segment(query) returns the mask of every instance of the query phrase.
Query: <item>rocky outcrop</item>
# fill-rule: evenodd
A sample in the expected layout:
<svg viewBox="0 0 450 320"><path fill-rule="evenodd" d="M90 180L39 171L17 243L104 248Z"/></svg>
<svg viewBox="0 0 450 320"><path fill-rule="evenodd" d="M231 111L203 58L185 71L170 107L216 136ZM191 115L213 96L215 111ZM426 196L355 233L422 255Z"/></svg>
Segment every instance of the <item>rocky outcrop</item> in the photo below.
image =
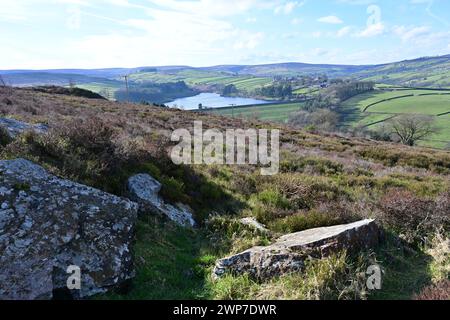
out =
<svg viewBox="0 0 450 320"><path fill-rule="evenodd" d="M102 191L53 176L41 167L23 159L0 162L0 299L51 299L55 292L65 292L75 298L82 298L107 291L108 289L125 283L134 276L131 247L134 240L135 224L137 217L137 204ZM67 292L68 266L78 266L81 271L81 289Z"/></svg>
<svg viewBox="0 0 450 320"><path fill-rule="evenodd" d="M159 195L162 185L156 180L148 174L137 174L137 175L130 177L127 184L128 190L129 198L139 204L139 213L143 215L150 213L163 215L180 225L185 226L194 227L196 224L193 218L192 210L187 206L179 203L175 206L165 203L163 199Z"/></svg>
<svg viewBox="0 0 450 320"><path fill-rule="evenodd" d="M280 238L274 244L264 247L255 247L241 253L218 261L213 271L214 278L220 277L227 273L238 274L248 273L254 277L259 278L268 278L284 274L301 270L304 265L305 259L310 256L317 257L325 257L332 253L345 249L349 252L364 248L371 248L378 244L380 237L380 232L374 220L363 220L352 224L312 229L296 233L286 235Z"/></svg>
<svg viewBox="0 0 450 320"><path fill-rule="evenodd" d="M254 229L259 232L264 233L270 233L270 231L262 224L252 217L246 217L248 218L243 218L239 220L239 222Z"/></svg>
<svg viewBox="0 0 450 320"><path fill-rule="evenodd" d="M34 131L38 133L44 133L48 131L48 126L43 124L39 124L33 125L20 121L14 119L6 118L0 118L0 127L1 127L5 128L11 138L14 138L26 131Z"/></svg>

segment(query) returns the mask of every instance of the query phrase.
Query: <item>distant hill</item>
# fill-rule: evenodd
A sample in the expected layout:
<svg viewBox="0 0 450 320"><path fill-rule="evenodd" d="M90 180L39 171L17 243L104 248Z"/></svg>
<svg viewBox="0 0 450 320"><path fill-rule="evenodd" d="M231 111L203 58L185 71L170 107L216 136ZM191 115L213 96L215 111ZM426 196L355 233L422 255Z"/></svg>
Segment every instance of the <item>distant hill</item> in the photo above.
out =
<svg viewBox="0 0 450 320"><path fill-rule="evenodd" d="M43 85L66 85L70 82L75 82L80 84L99 83L107 82L107 87L115 87L120 85L122 76L152 71L158 74L176 76L192 72L202 73L205 78L217 77L218 73L230 76L247 76L271 78L277 76L295 76L321 74L326 74L331 78L343 77L364 80L372 80L378 83L406 86L421 87L450 87L450 55L434 57L425 57L416 59L377 65L343 65L298 63L294 62L257 65L224 65L196 68L188 66L151 66L132 68L90 69L30 70L0 70L0 74L8 84L16 86ZM182 76L176 78L176 81L185 80Z"/></svg>
<svg viewBox="0 0 450 320"><path fill-rule="evenodd" d="M246 65L215 66L201 69L209 71L234 73L240 75L249 75L267 77L278 76L289 76L315 74L327 74L330 78L343 77L351 77L363 80L372 80L376 82L390 84L422 87L450 87L450 55L435 57L425 57L416 59L378 65L362 65L358 66L352 65L307 64L303 63L282 63L250 66Z"/></svg>
<svg viewBox="0 0 450 320"><path fill-rule="evenodd" d="M0 74L7 85L18 86L38 86L43 85L66 86L72 83L78 84L97 83L95 82L105 83L113 81L107 77L91 76L92 71L86 71L86 74L76 73L65 73L60 70L38 71L28 71L25 70L21 71L0 71ZM84 72L82 69L77 72Z"/></svg>
<svg viewBox="0 0 450 320"><path fill-rule="evenodd" d="M354 76L355 76L361 79L372 80L376 82L417 87L450 87L450 55L444 55L446 56L434 57L428 57L404 61L381 65L357 72Z"/></svg>
<svg viewBox="0 0 450 320"><path fill-rule="evenodd" d="M296 63L292 62L290 63L264 64L265 65L244 65L240 66L236 65L228 66L218 66L203 68L203 70L219 72L226 72L235 73L241 75L249 75L266 77L279 76L294 76L299 75L322 74L326 74L330 77L342 77L357 72L374 69L376 66L363 66L341 65L315 64Z"/></svg>

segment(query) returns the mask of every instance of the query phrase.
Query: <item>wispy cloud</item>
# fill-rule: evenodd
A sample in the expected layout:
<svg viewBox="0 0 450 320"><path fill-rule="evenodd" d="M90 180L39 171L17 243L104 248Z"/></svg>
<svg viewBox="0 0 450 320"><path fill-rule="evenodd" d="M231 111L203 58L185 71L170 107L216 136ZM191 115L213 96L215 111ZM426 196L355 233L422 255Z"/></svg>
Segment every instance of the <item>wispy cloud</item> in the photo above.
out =
<svg viewBox="0 0 450 320"><path fill-rule="evenodd" d="M334 15L329 15L331 16L325 16L318 19L318 23L319 22L330 24L342 24L343 22L340 18Z"/></svg>
<svg viewBox="0 0 450 320"><path fill-rule="evenodd" d="M450 2L442 0L400 0L393 6L391 0L324 0L320 1L284 0L47 0L24 0L20 1L3 1L0 7L0 35L3 45L0 55L0 69L34 67L102 67L177 64L200 66L227 63L251 63L288 60L309 62L362 63L381 62L385 59L393 60L424 55L433 55L450 52L450 32L446 24L445 13L450 10Z"/></svg>
<svg viewBox="0 0 450 320"><path fill-rule="evenodd" d="M337 31L336 36L339 38L343 37L351 33L352 29L352 27L348 26L342 28Z"/></svg>
<svg viewBox="0 0 450 320"><path fill-rule="evenodd" d="M260 0L205 0L191 1L169 0L147 0L151 3L166 10L170 10L203 16L216 17L224 17L246 13L253 9L258 9L271 8L278 3L278 1Z"/></svg>
<svg viewBox="0 0 450 320"><path fill-rule="evenodd" d="M400 37L403 42L404 42L415 39L418 37L425 35L429 33L431 28L427 26L414 27L396 26L393 29L394 34L395 34Z"/></svg>
<svg viewBox="0 0 450 320"><path fill-rule="evenodd" d="M410 0L411 4L423 4L427 5L426 9L425 9L428 15L434 19L438 21L446 26L450 26L450 24L449 20L442 17L436 14L435 14L433 10L434 0Z"/></svg>
<svg viewBox="0 0 450 320"><path fill-rule="evenodd" d="M368 38L378 36L384 34L386 30L386 25L382 22L378 22L380 23L372 24L368 25L365 29L355 34L356 37L364 38Z"/></svg>
<svg viewBox="0 0 450 320"><path fill-rule="evenodd" d="M17 1L13 1L9 3L7 4L9 5L2 4L4 5L0 5L0 20L7 21L22 21L26 20L29 13L29 9L27 5L25 3Z"/></svg>
<svg viewBox="0 0 450 320"><path fill-rule="evenodd" d="M290 1L278 6L274 9L275 14L284 14L286 15L291 14L294 10L295 9L304 5L305 4L304 0L303 2L294 1Z"/></svg>

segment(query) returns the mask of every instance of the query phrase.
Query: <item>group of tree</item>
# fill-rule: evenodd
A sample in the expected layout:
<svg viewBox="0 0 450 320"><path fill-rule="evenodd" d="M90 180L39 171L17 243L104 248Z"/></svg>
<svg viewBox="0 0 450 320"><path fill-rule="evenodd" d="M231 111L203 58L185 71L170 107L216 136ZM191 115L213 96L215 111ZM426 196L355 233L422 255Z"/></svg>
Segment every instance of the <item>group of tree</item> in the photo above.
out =
<svg viewBox="0 0 450 320"><path fill-rule="evenodd" d="M329 80L327 75L325 74L318 74L314 75L306 75L286 76L282 76L274 77L274 81L277 82L287 82L291 84L291 86L296 88L301 87L310 87L323 85L328 83Z"/></svg>
<svg viewBox="0 0 450 320"><path fill-rule="evenodd" d="M330 86L330 90L333 91L337 99L342 102L355 96L364 93L374 90L375 83L370 81L346 81L337 79L337 80L332 81L332 85Z"/></svg>
<svg viewBox="0 0 450 320"><path fill-rule="evenodd" d="M239 94L239 90L237 89L235 85L231 84L227 85L226 85L222 91L222 95L225 96L233 96Z"/></svg>
<svg viewBox="0 0 450 320"><path fill-rule="evenodd" d="M314 112L315 110L322 109L333 109L339 105L339 100L333 95L331 94L321 93L312 99L308 100L307 100L303 109L309 112Z"/></svg>
<svg viewBox="0 0 450 320"><path fill-rule="evenodd" d="M259 88L255 90L255 95L258 96L271 98L278 99L290 99L292 96L292 86L290 83L282 82L275 82L273 84Z"/></svg>
<svg viewBox="0 0 450 320"><path fill-rule="evenodd" d="M328 109L318 109L312 112L303 110L295 113L290 116L289 120L289 124L295 127L304 128L311 131L323 131L328 132L335 131L339 122L339 115L335 112Z"/></svg>
<svg viewBox="0 0 450 320"><path fill-rule="evenodd" d="M374 82L364 82L334 79L334 80L329 81L329 86L321 91L314 99L308 100L302 110L294 114L290 118L289 123L294 126L299 127L309 127L319 131L335 131L339 122L339 115L334 110L344 101L356 95L374 90Z"/></svg>
<svg viewBox="0 0 450 320"><path fill-rule="evenodd" d="M307 101L305 108L306 110L313 111L317 109L324 108L334 109L341 103L346 100L354 96L374 90L374 82L366 82L347 80L334 79L330 81L330 86L317 95L314 99Z"/></svg>

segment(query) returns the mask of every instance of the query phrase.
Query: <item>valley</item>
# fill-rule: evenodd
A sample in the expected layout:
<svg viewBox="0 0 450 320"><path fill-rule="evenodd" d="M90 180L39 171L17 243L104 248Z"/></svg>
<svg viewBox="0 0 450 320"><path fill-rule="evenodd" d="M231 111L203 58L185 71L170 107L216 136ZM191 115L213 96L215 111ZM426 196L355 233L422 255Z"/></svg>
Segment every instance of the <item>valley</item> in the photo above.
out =
<svg viewBox="0 0 450 320"><path fill-rule="evenodd" d="M440 56L410 60L381 65L364 66L314 65L298 63L288 63L251 66L237 65L196 68L184 66L162 67L145 67L129 69L70 70L16 71L0 71L0 74L6 83L18 86L50 85L75 86L98 93L110 100L165 104L171 107L175 106L189 110L198 109L200 103L206 112L235 117L249 118L286 123L296 112L304 109L306 100L315 99L325 92L335 79L354 79L351 81L374 81L376 86L374 91L360 94L345 100L333 110L339 114L340 121L337 127L343 130L353 130L360 127L370 131L382 130L384 123L403 114L416 114L432 116L438 132L420 142L421 145L438 148L447 148L450 144L448 113L450 109L450 56Z"/></svg>
<svg viewBox="0 0 450 320"><path fill-rule="evenodd" d="M204 319L228 318L281 319L310 310L316 316L331 309L348 317L350 308L338 302L326 307L328 301L364 301L361 312L351 309L356 317L365 314L374 300L450 301L450 41L449 22L450 1L438 0L106 0L33 0L25 1L0 1L0 294L0 305L11 308L12 315L28 309L7 301L63 301L66 306L86 316L82 301L120 316L142 308L144 317Z"/></svg>
<svg viewBox="0 0 450 320"><path fill-rule="evenodd" d="M122 300L151 299L288 299L411 299L425 287L444 281L448 276L444 234L435 233L438 226L448 230L450 156L449 152L419 147L412 147L354 137L348 138L333 134L310 132L273 123L269 126L281 130L280 174L272 176L261 176L259 168L249 165L175 165L164 151L172 147L168 135L173 128L192 128L193 121L203 121L205 128L225 129L268 126L256 118L243 119L141 104L115 102L16 88L0 88L0 112L13 119L33 124L45 123L47 133L24 132L11 141L3 130L0 148L2 166L11 166L15 163L34 168L34 175L4 169L0 179L16 193L46 192L37 179L46 170L57 177L45 178L48 184L59 181L61 187L52 185L53 195L79 191L84 194L93 187L100 200L130 197L125 186L130 176L146 174L161 182L161 197L168 203L184 203L191 208L197 225L194 229L181 226L162 216L145 211L134 223L136 235L133 250L136 274L129 289L95 295L95 299ZM331 226L370 222L374 218L386 234L381 244L354 254L340 252L327 257L307 259L302 273L284 274L271 278L258 280L247 275L229 274L214 280L212 274L216 262L256 246L267 246L283 235ZM366 291L358 274L376 261L386 271L381 292ZM103 215L99 215L91 232L113 232L114 228L101 227ZM252 218L265 225L263 231L242 223L244 218ZM132 219L132 206L128 205L129 214L111 215L109 219ZM20 205L20 197L5 197L5 201ZM76 188L59 190L75 183Z"/></svg>

